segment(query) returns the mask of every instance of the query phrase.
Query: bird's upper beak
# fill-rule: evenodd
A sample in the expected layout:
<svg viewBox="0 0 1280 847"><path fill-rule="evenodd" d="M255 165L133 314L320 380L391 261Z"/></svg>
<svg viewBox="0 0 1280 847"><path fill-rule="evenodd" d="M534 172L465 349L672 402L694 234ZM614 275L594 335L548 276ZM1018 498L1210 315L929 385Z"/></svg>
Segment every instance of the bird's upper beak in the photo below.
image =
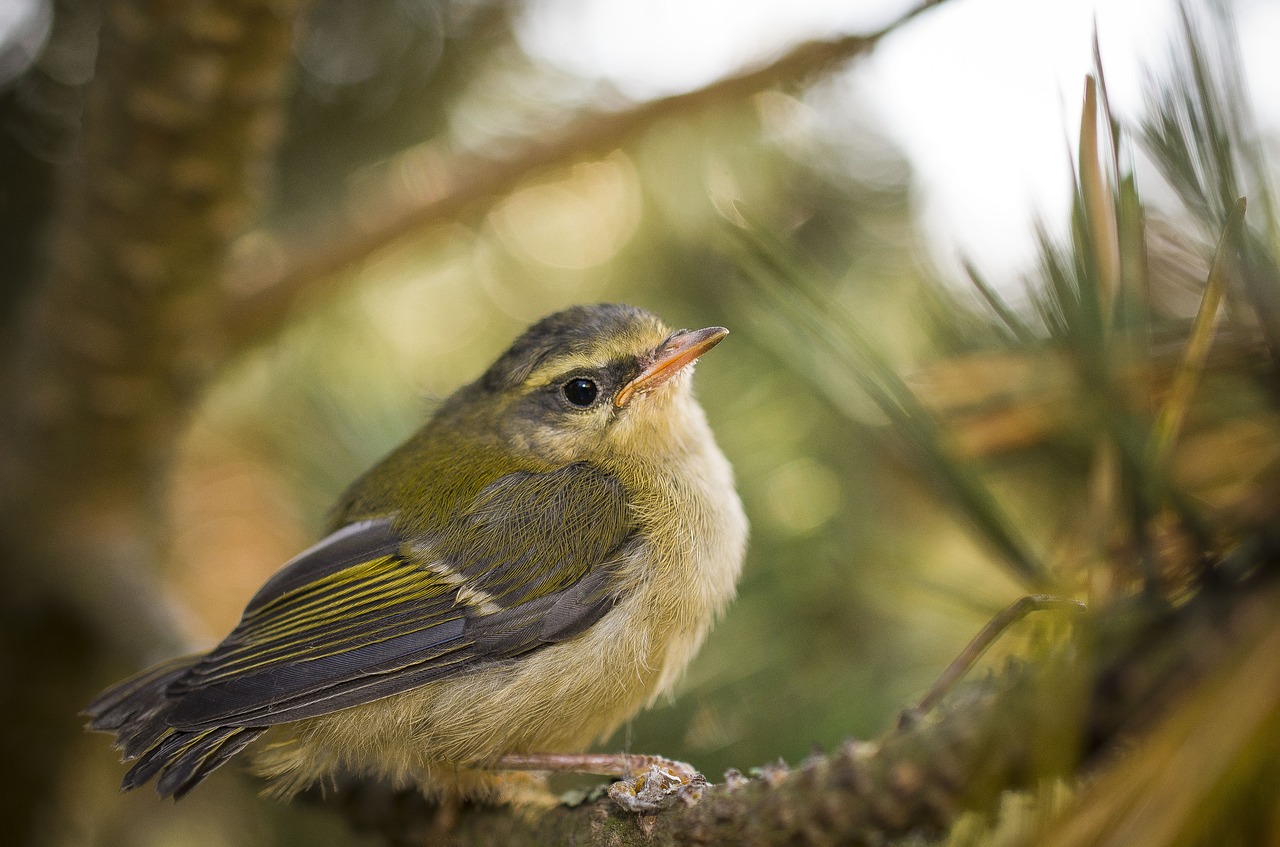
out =
<svg viewBox="0 0 1280 847"><path fill-rule="evenodd" d="M636 394L647 393L666 382L726 337L729 332L726 328L715 326L693 331L681 330L676 332L663 342L655 351L653 360L634 378L619 390L614 399L615 406L621 408L626 406Z"/></svg>

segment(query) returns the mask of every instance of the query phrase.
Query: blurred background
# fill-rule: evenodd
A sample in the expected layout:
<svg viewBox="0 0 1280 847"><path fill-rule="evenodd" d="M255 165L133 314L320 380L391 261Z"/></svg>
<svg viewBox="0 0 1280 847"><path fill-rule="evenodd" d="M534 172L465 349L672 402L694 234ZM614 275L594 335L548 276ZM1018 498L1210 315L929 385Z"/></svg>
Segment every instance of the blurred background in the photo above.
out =
<svg viewBox="0 0 1280 847"><path fill-rule="evenodd" d="M1074 190L1072 161L1095 28L1116 118L1136 126L1146 113L1145 95L1168 70L1179 10L1170 0L949 0L897 27L857 59L728 97L707 85L783 58L801 41L877 32L913 6L900 0L621 3L608 0L314 0L293 19L282 122L254 184L261 197L250 222L228 238L219 294L246 302L334 243L380 231L399 215L548 143L562 154L365 253L308 273L270 324L221 360L190 401L148 489L161 506L156 551L123 578L162 622L154 629L72 591L56 616L36 611L76 570L6 605L3 669L6 791L19 843L65 845L367 844L329 811L257 799L255 781L228 766L178 805L116 790L123 771L104 736L81 736L75 711L99 688L151 661L218 642L262 580L316 537L342 488L417 427L438 401L478 374L530 321L573 302L626 301L652 309L674 326L728 325L733 336L698 366L697 391L738 477L753 535L739 595L674 696L604 746L688 759L710 775L804 756L885 731L993 613L1026 591L919 472L874 403L772 308L743 262L742 219L779 240L804 274L853 316L886 363L921 387L924 401L1025 387L1027 365L1005 360L948 377L938 362L983 349L992 336L963 268L969 261L1015 310L1030 310L1027 279L1037 271L1037 230L1065 234ZM15 327L49 267L49 243L95 77L103 26L150 13L150 5L66 0L0 0L0 313ZM1064 486L1082 486L1079 456L1036 453L1039 433L1061 424L1061 408L1036 418L980 422L956 434L959 454L982 459L984 478L1033 550L1049 551L1062 524ZM1280 6L1261 0L1231 3L1260 146L1273 148L1280 125ZM576 131L641 103L707 89L695 108L670 108L601 150ZM1176 193L1135 149L1144 199L1178 221ZM1248 442L1243 464L1274 461L1269 430L1233 433ZM1190 276L1208 268L1212 239L1180 241ZM999 645L993 662L1021 649L1020 631ZM31 338L14 329L4 347L19 351ZM1194 314L1195 295L1171 313ZM5 579L26 582L16 564Z"/></svg>

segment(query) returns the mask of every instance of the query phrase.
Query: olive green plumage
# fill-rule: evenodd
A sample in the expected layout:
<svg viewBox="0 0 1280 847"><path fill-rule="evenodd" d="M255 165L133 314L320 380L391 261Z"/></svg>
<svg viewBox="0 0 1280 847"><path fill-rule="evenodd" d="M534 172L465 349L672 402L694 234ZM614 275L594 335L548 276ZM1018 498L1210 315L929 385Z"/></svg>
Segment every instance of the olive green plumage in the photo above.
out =
<svg viewBox="0 0 1280 847"><path fill-rule="evenodd" d="M422 786L428 793L512 799L526 783L488 768L503 754L578 751L605 735L671 686L734 591L747 529L728 468L690 391L690 363L725 336L721 328L673 333L650 313L624 305L568 308L533 325L476 381L457 390L420 431L350 487L336 507L331 535L287 564L250 601L234 632L209 653L172 661L108 689L87 708L91 729L113 732L125 758L133 761L124 788L156 779L160 794L180 796L265 732L273 740L256 754L255 768L285 794L343 772Z"/></svg>

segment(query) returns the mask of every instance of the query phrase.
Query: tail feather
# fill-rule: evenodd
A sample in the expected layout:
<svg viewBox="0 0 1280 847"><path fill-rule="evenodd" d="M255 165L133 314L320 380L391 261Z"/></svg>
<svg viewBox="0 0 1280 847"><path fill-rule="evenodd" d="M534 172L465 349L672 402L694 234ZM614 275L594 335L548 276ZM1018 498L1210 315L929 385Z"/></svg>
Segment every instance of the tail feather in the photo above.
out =
<svg viewBox="0 0 1280 847"><path fill-rule="evenodd" d="M199 741L200 737L214 731L190 732L170 729L161 739L140 755L125 775L121 786L123 790L132 790L143 785L161 773L170 763L178 761L191 745Z"/></svg>
<svg viewBox="0 0 1280 847"><path fill-rule="evenodd" d="M135 723L144 716L153 715L169 704L164 695L165 689L176 679L186 673L199 657L187 656L177 658L151 668L110 687L97 696L81 713L90 718L89 728L96 731L119 731L128 723Z"/></svg>
<svg viewBox="0 0 1280 847"><path fill-rule="evenodd" d="M168 687L186 672L199 657L182 657L152 668L109 688L92 701L82 713L89 717L89 729L114 733L116 745L125 760L136 760L122 780L122 790L132 790L157 777L156 790L162 796L179 798L264 732L262 727L219 727L201 730L175 729L168 721L175 702L166 695Z"/></svg>
<svg viewBox="0 0 1280 847"><path fill-rule="evenodd" d="M169 734L172 729L167 720L167 715L162 711L154 714L142 715L119 729L114 744L120 750L123 761L133 761L154 748Z"/></svg>
<svg viewBox="0 0 1280 847"><path fill-rule="evenodd" d="M162 796L171 796L178 800L217 768L263 733L265 729L251 729L236 727L228 727L204 732L199 740L184 750L182 754L170 760L156 784L156 790Z"/></svg>

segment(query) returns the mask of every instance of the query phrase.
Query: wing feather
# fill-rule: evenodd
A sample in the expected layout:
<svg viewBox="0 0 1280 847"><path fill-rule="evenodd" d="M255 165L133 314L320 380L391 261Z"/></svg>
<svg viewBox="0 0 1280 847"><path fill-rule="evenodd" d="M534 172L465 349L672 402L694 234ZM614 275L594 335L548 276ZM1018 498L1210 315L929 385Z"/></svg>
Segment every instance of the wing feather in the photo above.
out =
<svg viewBox="0 0 1280 847"><path fill-rule="evenodd" d="M606 613L616 600L611 571L638 546L621 487L615 479L587 464L576 464L548 473L512 473L490 484L448 524L407 540L391 519L359 521L341 529L285 566L251 600L239 625L219 646L166 686L166 723L184 732L202 732L223 726L261 727L326 713L393 694L494 661L508 659L580 633Z"/></svg>

